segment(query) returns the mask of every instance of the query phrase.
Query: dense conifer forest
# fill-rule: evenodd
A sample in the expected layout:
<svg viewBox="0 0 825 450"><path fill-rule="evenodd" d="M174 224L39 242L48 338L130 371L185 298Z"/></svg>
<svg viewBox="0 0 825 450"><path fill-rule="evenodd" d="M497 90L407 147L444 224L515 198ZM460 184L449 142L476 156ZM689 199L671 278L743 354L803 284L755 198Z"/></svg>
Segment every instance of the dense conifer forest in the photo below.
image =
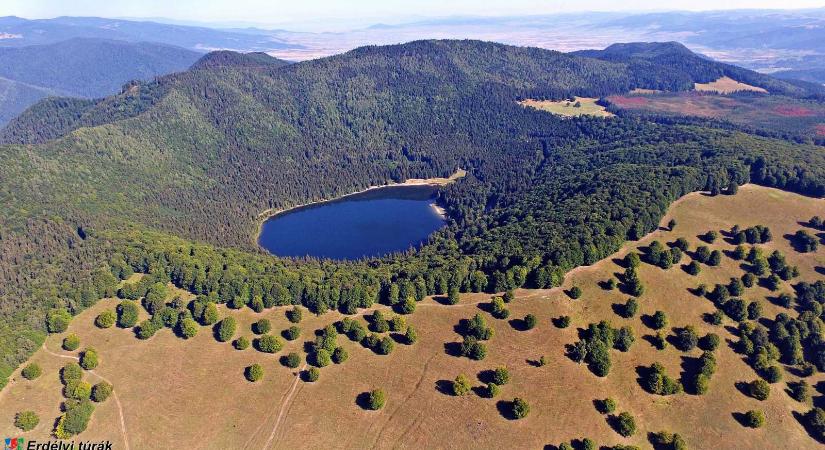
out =
<svg viewBox="0 0 825 450"><path fill-rule="evenodd" d="M640 88L680 88L732 69L711 62L679 64L693 55L664 43L644 65L615 58L604 60L537 49L470 41L422 41L397 46L367 47L329 58L288 65L260 56L210 55L189 71L123 87L122 94L94 102L51 98L33 107L1 132L0 159L0 375L5 376L41 343L45 330L60 330L67 310L72 315L115 291L116 282L136 271L151 274L137 288L138 299L157 281L166 281L221 303L277 305L302 304L315 314L334 308L348 314L379 301L393 304L414 296L470 291L502 292L519 287L558 286L566 270L596 261L654 229L670 203L686 193L704 189L716 195L748 181L814 196L825 195L825 155L820 147L750 134L732 127L721 129L701 121L679 124L657 123L634 117L565 119L518 105L523 98L563 99L573 96L599 97ZM421 250L358 262L279 259L263 253L254 242L261 212L330 198L389 181L449 175L461 167L469 175L437 193L450 221ZM818 88L787 83L739 69L753 83L784 95L817 97Z"/></svg>

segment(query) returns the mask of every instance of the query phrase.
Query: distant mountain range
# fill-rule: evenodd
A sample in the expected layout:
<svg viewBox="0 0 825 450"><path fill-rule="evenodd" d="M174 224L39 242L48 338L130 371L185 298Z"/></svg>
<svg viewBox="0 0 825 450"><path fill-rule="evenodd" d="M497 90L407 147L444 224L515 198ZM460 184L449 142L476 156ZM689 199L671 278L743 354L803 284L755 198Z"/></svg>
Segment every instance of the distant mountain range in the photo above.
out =
<svg viewBox="0 0 825 450"><path fill-rule="evenodd" d="M4 124L41 98L51 95L91 98L107 96L118 92L122 85L131 80L150 80L157 76L186 69L203 54L194 51L164 44L143 42L135 43L95 38L73 38L66 41L51 44L20 47L0 48L0 125Z"/></svg>
<svg viewBox="0 0 825 450"><path fill-rule="evenodd" d="M753 10L702 12L668 12L651 14L587 13L500 17L460 17L438 18L393 25L383 24L346 32L313 33L255 28L222 29L148 21L83 17L60 17L52 19L30 20L17 17L0 17L0 126L38 99L49 95L97 97L115 93L122 84L132 79L146 79L187 68L203 52L220 49L248 52L265 52L284 60L305 60L344 52L363 45L393 44L428 38L477 39L566 51L603 48L617 41L679 41L695 51L717 60L772 74L777 77L825 84L825 9L804 10Z"/></svg>
<svg viewBox="0 0 825 450"><path fill-rule="evenodd" d="M186 26L144 21L125 20L90 17L60 17L51 19L31 20L11 16L0 18L0 46L23 46L55 43L78 37L121 40L132 42L158 42L204 52L219 49L234 49L246 51L263 51L299 47L298 45L286 43L270 35L221 30L204 27Z"/></svg>

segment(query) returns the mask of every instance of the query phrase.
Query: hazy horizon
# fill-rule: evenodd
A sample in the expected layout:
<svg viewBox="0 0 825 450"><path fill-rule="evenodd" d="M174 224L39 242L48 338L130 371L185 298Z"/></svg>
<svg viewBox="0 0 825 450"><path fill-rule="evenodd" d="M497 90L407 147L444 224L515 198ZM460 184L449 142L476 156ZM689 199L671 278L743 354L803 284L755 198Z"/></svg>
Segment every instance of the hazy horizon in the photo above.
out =
<svg viewBox="0 0 825 450"><path fill-rule="evenodd" d="M172 5L161 1L151 0L144 2L85 0L68 3L57 0L10 0L0 8L0 16L16 16L28 19L48 19L65 16L74 17L97 17L223 28L287 28L310 31L337 31L365 27L376 24L402 24L411 22L457 18L478 18L612 13L637 14L672 12L710 12L736 10L797 10L825 8L818 0L790 0L784 3L772 0L713 2L708 0L671 2L663 9L660 3L647 0L631 0L620 5L602 0L586 0L572 5L568 2L527 0L495 1L477 1L461 0L447 4L434 0L424 0L411 5L395 0L386 1L368 0L346 4L329 0L308 0L299 4L258 0L239 0L235 2L182 0Z"/></svg>

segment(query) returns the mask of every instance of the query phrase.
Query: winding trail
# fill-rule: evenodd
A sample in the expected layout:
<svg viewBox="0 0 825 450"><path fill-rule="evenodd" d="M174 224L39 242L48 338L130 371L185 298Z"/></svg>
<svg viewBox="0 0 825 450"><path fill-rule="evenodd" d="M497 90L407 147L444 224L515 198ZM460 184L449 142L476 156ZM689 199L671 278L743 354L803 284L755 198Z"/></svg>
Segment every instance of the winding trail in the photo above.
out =
<svg viewBox="0 0 825 450"><path fill-rule="evenodd" d="M418 379L414 386L413 390L402 400L384 423L377 433L372 445L370 449L375 449L378 445L387 427L393 420L406 404L418 391L428 371L429 366L432 361L439 353L435 353L427 360L422 369ZM419 414L413 422L407 429L411 428L416 422L421 413L419 410ZM406 435L406 429L402 436Z"/></svg>
<svg viewBox="0 0 825 450"><path fill-rule="evenodd" d="M112 395L118 410L121 428L121 433L124 443L124 449L129 450L130 449L126 430L125 418L122 405L116 391L112 390ZM71 355L64 355L53 352L47 348L45 342L44 342L42 346L43 351L50 355L61 358L70 359L77 361L79 361L79 357ZM109 380L104 377L93 370L86 371L106 383L113 384Z"/></svg>
<svg viewBox="0 0 825 450"><path fill-rule="evenodd" d="M300 375L306 368L308 364L304 364L298 371L292 384L292 385L285 395L283 400L278 410L278 415L268 438L261 450L267 450L271 445L275 437L284 416L285 411L287 410L294 396L296 390L300 382ZM248 446L249 441L247 443Z"/></svg>

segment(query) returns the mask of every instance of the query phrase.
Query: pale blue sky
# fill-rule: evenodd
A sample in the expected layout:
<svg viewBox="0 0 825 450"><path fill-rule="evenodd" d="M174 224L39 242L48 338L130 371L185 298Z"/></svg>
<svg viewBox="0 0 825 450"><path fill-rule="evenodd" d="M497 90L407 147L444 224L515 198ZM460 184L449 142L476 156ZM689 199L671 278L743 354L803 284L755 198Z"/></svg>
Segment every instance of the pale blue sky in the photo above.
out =
<svg viewBox="0 0 825 450"><path fill-rule="evenodd" d="M646 0L382 0L128 0L3 0L0 4L0 15L15 15L28 18L48 18L63 15L113 17L161 17L180 20L215 22L249 22L267 24L311 21L321 19L373 20L456 15L509 15L583 11L652 10L698 10L754 8L800 8L825 7L825 0L671 0L666 2Z"/></svg>

